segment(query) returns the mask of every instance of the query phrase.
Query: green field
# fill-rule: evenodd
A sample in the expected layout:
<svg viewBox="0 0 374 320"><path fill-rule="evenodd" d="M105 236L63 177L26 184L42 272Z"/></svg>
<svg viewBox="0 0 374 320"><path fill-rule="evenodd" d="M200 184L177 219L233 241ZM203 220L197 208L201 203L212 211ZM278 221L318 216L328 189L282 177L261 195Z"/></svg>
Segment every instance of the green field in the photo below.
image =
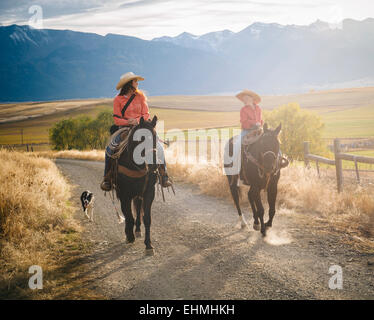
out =
<svg viewBox="0 0 374 320"><path fill-rule="evenodd" d="M324 137L328 138L345 137L350 137L354 138L361 137L374 137L374 104L360 107L338 111L321 113L320 114L325 125L325 130Z"/></svg>
<svg viewBox="0 0 374 320"><path fill-rule="evenodd" d="M374 88L357 88L351 89L333 90L294 95L274 96L264 96L261 105L263 109L271 109L287 103L296 102L303 108L316 113L321 116L325 125L324 138L345 138L374 137ZM102 110L112 110L112 99L94 99L90 100L61 101L41 103L0 104L0 144L20 144L22 140L21 132L23 131L23 143L48 143L48 129L55 123L60 120L71 117L77 117L81 115L95 116ZM149 103L151 115L157 115L159 120L163 120L165 130L176 129L185 130L191 128L206 128L239 127L239 111L242 105L234 96L161 96L149 98ZM19 120L23 117L32 117L28 119Z"/></svg>

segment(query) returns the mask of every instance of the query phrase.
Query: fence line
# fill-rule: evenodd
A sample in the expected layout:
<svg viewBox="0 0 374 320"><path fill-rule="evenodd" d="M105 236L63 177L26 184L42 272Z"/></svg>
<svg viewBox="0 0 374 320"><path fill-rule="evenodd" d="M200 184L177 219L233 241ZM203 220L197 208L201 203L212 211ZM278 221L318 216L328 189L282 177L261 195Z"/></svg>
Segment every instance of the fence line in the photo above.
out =
<svg viewBox="0 0 374 320"><path fill-rule="evenodd" d="M13 149L26 148L24 149L28 152L30 151L32 152L34 151L34 147L39 146L47 146L51 144L49 143L28 143L24 144L1 144L0 147L11 150Z"/></svg>
<svg viewBox="0 0 374 320"><path fill-rule="evenodd" d="M317 170L319 175L319 162L324 163L330 165L334 165L336 169L337 187L338 192L341 192L343 188L343 175L342 160L351 161L355 162L355 169L357 181L360 182L360 178L358 166L358 163L374 164L374 157L360 156L344 153L341 152L341 146L340 139L336 138L334 141L334 160L323 157L318 155L310 154L309 149L309 142L304 142L304 161L306 166L310 166L310 161L316 161Z"/></svg>

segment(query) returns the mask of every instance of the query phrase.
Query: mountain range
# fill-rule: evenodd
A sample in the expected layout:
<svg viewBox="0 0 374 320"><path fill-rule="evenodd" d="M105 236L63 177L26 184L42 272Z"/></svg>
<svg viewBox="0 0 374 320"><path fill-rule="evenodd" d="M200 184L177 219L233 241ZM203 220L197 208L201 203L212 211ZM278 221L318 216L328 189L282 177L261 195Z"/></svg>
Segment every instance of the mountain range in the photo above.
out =
<svg viewBox="0 0 374 320"><path fill-rule="evenodd" d="M175 37L163 37L147 40L121 35L109 34L105 36L67 30L35 29L28 26L13 25L0 27L0 101L5 102L107 97L116 95L115 86L121 74L130 71L140 74L147 79L140 85L149 95L204 94L236 92L244 88L249 88L264 94L296 92L310 88L323 86L327 88L335 86L340 83L348 83L356 81L374 81L374 19L369 18L362 21L347 19L341 22L341 28L331 28L329 24L320 20L307 26L289 25L282 25L274 23L254 23L238 33L227 30L209 33L199 36L193 35L185 32Z"/></svg>

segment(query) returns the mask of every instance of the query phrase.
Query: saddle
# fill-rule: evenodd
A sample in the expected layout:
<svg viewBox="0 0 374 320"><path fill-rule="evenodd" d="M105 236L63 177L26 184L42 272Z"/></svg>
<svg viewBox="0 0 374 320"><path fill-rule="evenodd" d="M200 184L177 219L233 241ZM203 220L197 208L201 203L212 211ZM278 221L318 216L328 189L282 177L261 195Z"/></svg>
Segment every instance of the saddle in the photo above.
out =
<svg viewBox="0 0 374 320"><path fill-rule="evenodd" d="M262 127L257 128L259 129L254 129L247 133L242 139L242 146L248 146L254 143L260 139L263 133L263 131Z"/></svg>
<svg viewBox="0 0 374 320"><path fill-rule="evenodd" d="M109 149L111 149L111 153L106 152L108 156L112 159L119 159L119 158L123 152L128 143L128 136L130 131L130 127L122 127L115 131L111 136L108 145Z"/></svg>
<svg viewBox="0 0 374 320"><path fill-rule="evenodd" d="M110 162L109 166L110 168L108 173L110 182L116 191L117 197L119 199L119 190L117 182L117 178L118 172L123 174L129 177L136 178L144 177L147 173L147 169L145 169L138 171L131 170L123 166L118 164L118 160L124 151L128 143L128 139L131 128L126 126L119 129L112 134L109 141L108 146L111 152L106 151L107 156L110 158Z"/></svg>

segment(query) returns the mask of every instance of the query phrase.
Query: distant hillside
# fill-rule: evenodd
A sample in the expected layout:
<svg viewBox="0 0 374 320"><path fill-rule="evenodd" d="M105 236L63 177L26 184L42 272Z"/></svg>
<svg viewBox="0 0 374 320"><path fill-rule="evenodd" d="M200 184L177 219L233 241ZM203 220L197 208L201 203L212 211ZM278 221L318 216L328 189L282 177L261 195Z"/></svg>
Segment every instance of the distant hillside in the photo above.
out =
<svg viewBox="0 0 374 320"><path fill-rule="evenodd" d="M184 33L176 37L163 37L147 41L133 37L109 34L105 36L66 30L38 30L16 25L0 27L0 101L25 101L109 97L115 95L115 86L121 74L130 70L143 75L147 80L141 85L150 95L201 94L236 92L244 88L250 88L265 94L278 94L284 92L299 92L313 87L335 88L342 82L347 87L348 83L374 85L374 18L361 21L343 20L343 29L331 29L327 23L318 21L308 26L303 26L255 23L237 33L226 30L198 36Z"/></svg>

